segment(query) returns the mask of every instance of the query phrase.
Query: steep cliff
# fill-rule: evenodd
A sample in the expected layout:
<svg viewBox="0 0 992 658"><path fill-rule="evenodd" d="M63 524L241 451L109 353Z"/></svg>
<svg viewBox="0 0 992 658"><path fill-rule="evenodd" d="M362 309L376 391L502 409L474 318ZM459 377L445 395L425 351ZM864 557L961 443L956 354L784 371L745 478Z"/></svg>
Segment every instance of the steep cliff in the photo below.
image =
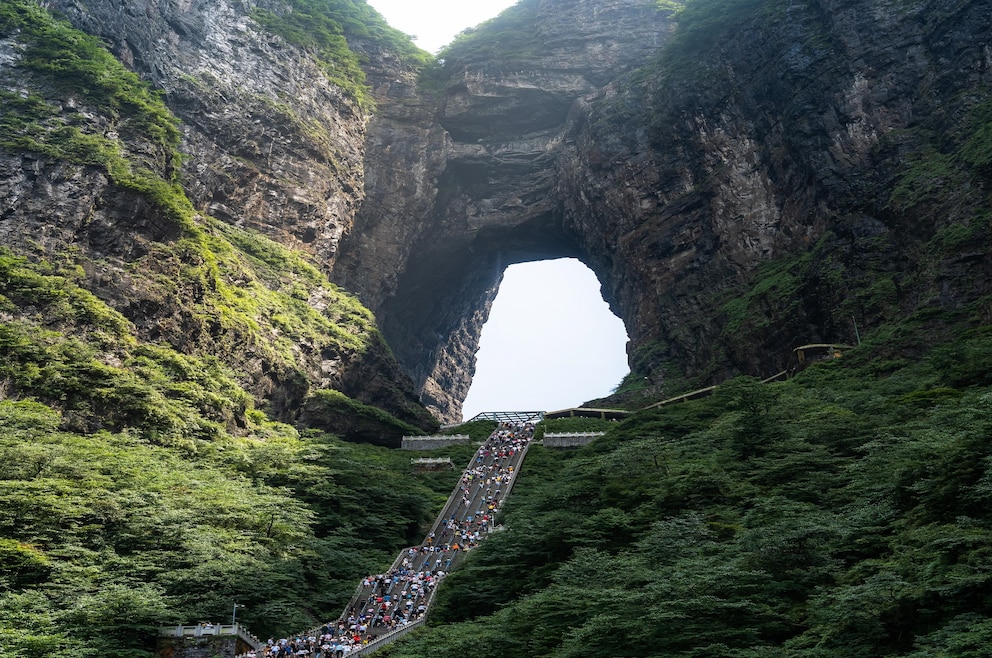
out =
<svg viewBox="0 0 992 658"><path fill-rule="evenodd" d="M591 251L609 263L607 279L631 328L635 366L651 370L666 362L691 375L713 378L733 370L768 376L782 368L788 348L808 341L856 341L854 321L864 330L920 312L956 312L973 324L988 322L987 297L990 291L988 157L974 155L988 150L991 5L986 2L863 3L817 2L804 4L744 4L718 22L706 21L713 9L702 6L684 14L688 29L651 69L645 85L626 85L620 93L596 101L578 131L576 153L564 176L568 183L566 221L608 249ZM635 350L654 353L642 364Z"/></svg>
<svg viewBox="0 0 992 658"><path fill-rule="evenodd" d="M965 310L989 294L988 187L988 144L989 10L988 2L920 2L698 3L676 13L647 2L527 0L453 43L428 81L437 96L436 129L412 99L381 103L383 113L371 121L366 197L333 274L374 308L397 355L440 417L454 418L470 382L479 332L501 272L508 263L567 255L580 257L600 276L604 296L627 326L635 378L654 382L654 392L717 381L737 372L766 376L782 370L790 348L809 341L855 341L855 325L868 330L923 309ZM396 160L396 151L417 153L406 165ZM979 310L968 321L987 321Z"/></svg>
<svg viewBox="0 0 992 658"><path fill-rule="evenodd" d="M142 83L110 65L99 42L84 43L67 28L50 28L31 3L11 3L5 16L3 72L7 127L0 194L3 198L2 245L36 261L84 271L83 285L125 315L143 340L166 344L184 353L216 356L238 374L243 384L278 418L296 421L305 398L318 388L331 387L425 428L433 425L365 310L328 282L325 275L362 199L364 142L369 101L354 51L331 51L334 41L298 44L284 23L297 14L281 3L252 4L224 2L123 4L98 2L49 3L77 27L102 38L119 60L161 91L165 103L141 90ZM380 48L382 65L410 74L401 58L422 58L409 43L393 49L367 32L386 27L372 24L356 42ZM354 59L352 87L340 76ZM16 131L33 135L34 139L13 139ZM305 16L316 28L322 25L313 14Z"/></svg>
<svg viewBox="0 0 992 658"><path fill-rule="evenodd" d="M470 31L443 56L443 65L425 76L416 98L380 98L380 113L370 121L365 202L335 264L334 277L376 311L390 345L422 391L424 402L442 418L457 420L472 377L480 333L503 270L512 263L566 256L583 257L602 278L605 272L580 244L578 233L561 221L564 198L559 162L578 108L624 74L647 63L675 26L666 13L641 0L589 1L567 2L522 2L476 31ZM415 152L413 161L396 159Z"/></svg>
<svg viewBox="0 0 992 658"><path fill-rule="evenodd" d="M458 39L432 68L414 53L354 26L334 35L314 2L164 2L125 6L96 1L51 3L79 27L104 38L117 58L159 88L180 122L181 186L196 211L304 253L324 273L371 308L393 353L423 403L441 420L455 420L471 382L479 336L503 269L514 262L575 255L597 272L607 301L627 325L635 379L654 383L654 394L719 380L739 371L763 376L779 371L791 346L814 340L852 342L855 333L928 309L960 312L981 323L990 282L987 227L989 12L988 2L724 2L681 5L640 0L527 0ZM30 165L19 155L8 161L6 243L26 249L26 235L58 252L88 232L82 246L93 289L104 298L123 299L142 287L100 270L105 262L140 263L147 246L177 239L183 229L139 208L123 191L99 192L99 181L66 186L47 173L48 160ZM291 368L235 357L235 367L288 418L313 383L338 386L364 402L405 409L412 398L385 385L365 390L369 368L322 348L308 348ZM196 332L176 305L145 291L122 307L126 316L185 349ZM126 221L102 217L114 203L128 206ZM55 210L74 219L58 229L44 218ZM93 194L103 198L94 222L87 219ZM367 6L340 3L365 21ZM99 172L84 168L71 174L99 178ZM36 186L24 172L44 172ZM164 177L176 166L158 163ZM7 62L18 57L7 41Z"/></svg>

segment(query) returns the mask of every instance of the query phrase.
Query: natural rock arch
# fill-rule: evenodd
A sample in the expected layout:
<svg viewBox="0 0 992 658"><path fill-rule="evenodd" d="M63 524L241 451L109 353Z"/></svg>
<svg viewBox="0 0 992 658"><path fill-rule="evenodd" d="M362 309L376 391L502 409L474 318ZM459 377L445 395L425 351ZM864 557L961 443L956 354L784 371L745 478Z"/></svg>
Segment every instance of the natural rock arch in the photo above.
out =
<svg viewBox="0 0 992 658"><path fill-rule="evenodd" d="M342 281L358 291L375 310L386 339L419 388L425 405L445 420L455 420L471 383L479 337L504 272L511 264L573 256L588 264L591 259L574 235L569 233L552 204L551 176L536 167L518 169L519 175L496 174L500 178L481 178L479 167L453 159L437 183L437 200L432 223L419 235L405 239L377 240L378 258L352 250L347 242L338 266L365 265L354 271L371 273L377 263L391 272L390 261L403 263L388 294L379 299L355 280ZM383 253L383 244L390 245L395 251ZM370 283L383 285L380 279L369 278Z"/></svg>
<svg viewBox="0 0 992 658"><path fill-rule="evenodd" d="M483 232L470 244L433 250L424 245L411 260L395 296L388 299L380 310L384 334L401 364L412 364L411 372L416 382L421 384L422 399L428 407L447 418L456 416L471 384L480 337L499 284L507 267L517 263L566 257L583 258L583 254L563 235L556 235L552 226L544 226L549 230L533 234L525 227L521 230ZM521 310L521 322L532 321Z"/></svg>
<svg viewBox="0 0 992 658"><path fill-rule="evenodd" d="M821 11L818 5L790 5L775 21L790 29L768 29L767 18L754 14L717 41L682 42L681 60L645 67L673 33L674 20L654 4L636 0L525 0L497 23L480 30L483 39L452 50L437 85L431 89L371 74L378 104L366 141L364 200L332 266L332 276L375 311L388 341L427 404L441 419L454 420L470 384L479 335L501 271L512 262L565 255L576 256L598 275L605 299L629 329L631 368L659 383L671 371L691 384L714 383L739 372L766 377L781 370L793 346L811 342L851 342L851 316L864 328L932 304L959 309L988 290L988 276L962 277L954 253L931 269L912 254L936 253L930 238L975 213L986 189L976 168L963 194L949 193L943 204L893 203L913 158L937 148L934 135L965 134L984 98L990 70L987 3L973 2L953 8L951 19L921 24L912 12L895 14L875 2L867 10ZM760 264L775 260L780 278L751 289ZM880 279L892 281L891 295L860 294ZM940 123L951 106L960 108L951 131ZM970 243L975 253L986 253L977 236ZM898 284L908 276L919 280L907 289ZM920 297L906 292L915 287L931 290Z"/></svg>
<svg viewBox="0 0 992 658"><path fill-rule="evenodd" d="M471 49L445 68L443 92L433 93L393 79L373 81L379 101L378 111L369 128L365 183L366 199L333 267L337 282L354 291L374 310L389 344L418 387L425 405L444 420L456 420L471 382L481 330L505 268L514 263L575 256L594 271L603 285L603 298L613 306L612 269L608 257L589 248L574 225L568 208L582 202L566 180L576 161L574 136L581 128L584 103L603 95L611 81L648 61L673 27L648 2L625 0L604 7L602 2L580 0L566 4L544 1L526 3L513 11L533 12L527 22L542 33L540 50L494 63L484 50Z"/></svg>

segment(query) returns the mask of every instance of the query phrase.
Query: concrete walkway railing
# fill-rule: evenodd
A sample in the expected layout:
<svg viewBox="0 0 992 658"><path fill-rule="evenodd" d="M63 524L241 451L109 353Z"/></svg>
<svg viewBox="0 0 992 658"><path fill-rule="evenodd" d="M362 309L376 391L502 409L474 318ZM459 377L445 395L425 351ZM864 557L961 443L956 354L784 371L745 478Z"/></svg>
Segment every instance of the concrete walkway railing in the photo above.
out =
<svg viewBox="0 0 992 658"><path fill-rule="evenodd" d="M159 628L159 637L197 637L230 636L237 637L256 650L262 647L263 643L256 637L250 633L240 624L200 624L196 625L182 625Z"/></svg>

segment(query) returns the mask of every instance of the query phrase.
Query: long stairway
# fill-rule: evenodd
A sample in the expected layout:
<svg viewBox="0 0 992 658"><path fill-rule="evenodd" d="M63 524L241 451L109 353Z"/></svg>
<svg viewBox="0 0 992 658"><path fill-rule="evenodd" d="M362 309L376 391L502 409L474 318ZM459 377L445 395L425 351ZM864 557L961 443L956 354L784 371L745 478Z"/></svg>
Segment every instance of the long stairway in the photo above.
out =
<svg viewBox="0 0 992 658"><path fill-rule="evenodd" d="M467 552L484 540L495 528L494 519L510 492L528 449L534 428L532 423L501 423L477 451L421 545L402 549L387 572L363 578L346 608L337 621L303 635L319 639L317 644L331 647L322 655L355 657L368 654L399 638L423 624L439 583ZM267 648L257 653L258 657L270 655Z"/></svg>

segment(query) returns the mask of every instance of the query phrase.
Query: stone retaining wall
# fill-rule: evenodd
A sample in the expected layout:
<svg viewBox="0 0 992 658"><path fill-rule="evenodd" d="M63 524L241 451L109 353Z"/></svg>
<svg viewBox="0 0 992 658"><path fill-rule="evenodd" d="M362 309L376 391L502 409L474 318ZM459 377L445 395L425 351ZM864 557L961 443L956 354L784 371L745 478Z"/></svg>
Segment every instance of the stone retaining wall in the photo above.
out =
<svg viewBox="0 0 992 658"><path fill-rule="evenodd" d="M470 443L471 439L469 435L438 435L434 436L406 436L402 437L401 449L406 450L433 450L450 446Z"/></svg>

